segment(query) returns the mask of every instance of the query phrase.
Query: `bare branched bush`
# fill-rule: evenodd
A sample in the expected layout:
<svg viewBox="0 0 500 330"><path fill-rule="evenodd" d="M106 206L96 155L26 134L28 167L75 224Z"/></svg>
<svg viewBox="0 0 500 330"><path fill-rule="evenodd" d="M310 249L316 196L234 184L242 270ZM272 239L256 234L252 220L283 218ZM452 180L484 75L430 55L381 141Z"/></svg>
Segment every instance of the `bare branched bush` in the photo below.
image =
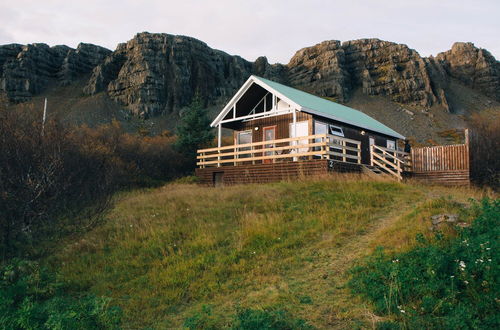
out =
<svg viewBox="0 0 500 330"><path fill-rule="evenodd" d="M163 180L171 179L184 174L187 162L195 162L178 154L173 149L174 137L166 135L154 137L144 137L125 133L117 122L94 129L86 127L72 127L53 120L46 123L43 132L40 118L34 118L31 109L16 111L7 108L0 110L0 257L6 258L35 250L38 243L51 239L68 231L82 230L93 226L110 204L112 194L118 189L132 185L144 185Z"/></svg>
<svg viewBox="0 0 500 330"><path fill-rule="evenodd" d="M470 119L470 125L471 129L470 138L471 170L471 177L474 182L481 185L487 185L497 190L500 188L500 111L496 110L491 110L473 114Z"/></svg>

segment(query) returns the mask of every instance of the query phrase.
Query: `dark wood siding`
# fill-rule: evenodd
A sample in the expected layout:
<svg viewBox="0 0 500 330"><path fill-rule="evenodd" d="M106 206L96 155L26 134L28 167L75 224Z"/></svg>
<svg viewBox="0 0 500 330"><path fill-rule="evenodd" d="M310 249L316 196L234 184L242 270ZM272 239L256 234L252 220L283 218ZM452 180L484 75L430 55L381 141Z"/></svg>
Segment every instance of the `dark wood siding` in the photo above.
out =
<svg viewBox="0 0 500 330"><path fill-rule="evenodd" d="M270 126L276 126L275 139L283 139L289 137L289 124L293 122L293 118L292 114L283 115L263 118L262 118L244 122L240 122L234 127L236 135L238 131L252 130L252 142L259 142L263 141L263 128ZM312 134L312 115L302 112L298 112L296 116L296 122L309 121L309 134ZM254 130L257 126L258 130Z"/></svg>
<svg viewBox="0 0 500 330"><path fill-rule="evenodd" d="M397 146L397 139L378 133L322 117L302 112L297 112L297 122L304 121L309 121L309 135L315 134L314 129L314 122L315 120L341 127L344 132L344 137L355 140L361 141L361 156L363 164L370 164L369 137L373 137L377 146L387 147L387 140L394 140ZM234 142L238 131L252 130L252 142L261 142L263 139L263 128L269 126L276 126L276 139L283 139L289 137L289 124L293 122L293 116L291 114L269 117L242 122L231 123L231 128L235 130L233 137ZM365 135L360 133L365 130ZM254 129L258 126L258 130Z"/></svg>
<svg viewBox="0 0 500 330"><path fill-rule="evenodd" d="M314 121L316 120L325 123L334 125L342 128L344 133L344 137L351 139L356 140L361 142L361 156L363 164L370 164L370 159L369 138L372 137L375 139L375 144L379 146L386 147L387 145L387 140L395 141L397 146L397 138L391 137L378 133L361 128L355 126L332 120L331 119L318 116L314 116L312 125L313 129L312 134L314 134ZM360 132L364 131L366 133L364 135Z"/></svg>

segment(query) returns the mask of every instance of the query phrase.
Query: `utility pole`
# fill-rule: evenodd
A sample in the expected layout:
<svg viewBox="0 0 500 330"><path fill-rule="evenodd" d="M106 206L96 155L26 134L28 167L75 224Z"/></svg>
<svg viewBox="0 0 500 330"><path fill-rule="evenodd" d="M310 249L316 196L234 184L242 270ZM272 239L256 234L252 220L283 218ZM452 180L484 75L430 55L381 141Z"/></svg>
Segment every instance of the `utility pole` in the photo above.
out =
<svg viewBox="0 0 500 330"><path fill-rule="evenodd" d="M44 136L44 129L46 118L47 102L47 98L45 98L44 105L43 117L42 122L42 136Z"/></svg>

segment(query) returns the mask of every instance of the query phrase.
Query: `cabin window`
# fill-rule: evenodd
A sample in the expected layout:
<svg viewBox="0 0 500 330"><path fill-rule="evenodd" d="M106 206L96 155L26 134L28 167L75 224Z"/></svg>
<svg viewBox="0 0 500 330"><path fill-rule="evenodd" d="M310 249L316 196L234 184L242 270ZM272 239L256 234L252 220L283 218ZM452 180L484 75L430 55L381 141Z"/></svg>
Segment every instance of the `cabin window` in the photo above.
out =
<svg viewBox="0 0 500 330"><path fill-rule="evenodd" d="M328 127L326 123L320 122L319 121L315 121L314 132L314 134L326 134L328 133L327 128Z"/></svg>
<svg viewBox="0 0 500 330"><path fill-rule="evenodd" d="M344 137L344 133L342 128L334 125L329 125L329 130L330 134L339 136Z"/></svg>
<svg viewBox="0 0 500 330"><path fill-rule="evenodd" d="M315 135L322 134L327 134L328 132L328 125L325 123L314 120L314 133ZM322 150L321 149L321 147L317 146L319 147L314 147L314 151ZM321 138L317 138L316 137L315 142L321 142L322 140Z"/></svg>
<svg viewBox="0 0 500 330"><path fill-rule="evenodd" d="M251 129L246 131L242 131L238 132L237 137L237 141L236 141L238 145L252 143L252 133ZM237 158L247 158L251 156L250 152L245 154L239 155L238 154ZM251 147L241 147L237 149L240 152L244 151L251 150Z"/></svg>
<svg viewBox="0 0 500 330"><path fill-rule="evenodd" d="M395 141L391 140L387 140L387 149L395 150L396 149L395 146Z"/></svg>

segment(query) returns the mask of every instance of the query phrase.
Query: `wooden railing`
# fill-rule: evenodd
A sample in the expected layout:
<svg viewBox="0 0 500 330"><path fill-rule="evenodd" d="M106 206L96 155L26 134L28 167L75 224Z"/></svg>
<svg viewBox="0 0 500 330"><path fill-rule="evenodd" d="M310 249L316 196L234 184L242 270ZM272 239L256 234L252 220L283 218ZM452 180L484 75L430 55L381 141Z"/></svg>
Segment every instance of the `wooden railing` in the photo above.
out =
<svg viewBox="0 0 500 330"><path fill-rule="evenodd" d="M377 166L383 171L395 177L400 181L403 179L402 175L403 171L411 171L411 162L409 153L401 151L386 148L374 145L370 145L370 158L372 166Z"/></svg>
<svg viewBox="0 0 500 330"><path fill-rule="evenodd" d="M282 161L294 161L313 158L330 159L346 162L356 163L361 164L361 142L359 141L327 134L319 134L307 136L281 139L244 144L197 150L197 164L200 168L211 167L232 166L265 163L272 163Z"/></svg>

